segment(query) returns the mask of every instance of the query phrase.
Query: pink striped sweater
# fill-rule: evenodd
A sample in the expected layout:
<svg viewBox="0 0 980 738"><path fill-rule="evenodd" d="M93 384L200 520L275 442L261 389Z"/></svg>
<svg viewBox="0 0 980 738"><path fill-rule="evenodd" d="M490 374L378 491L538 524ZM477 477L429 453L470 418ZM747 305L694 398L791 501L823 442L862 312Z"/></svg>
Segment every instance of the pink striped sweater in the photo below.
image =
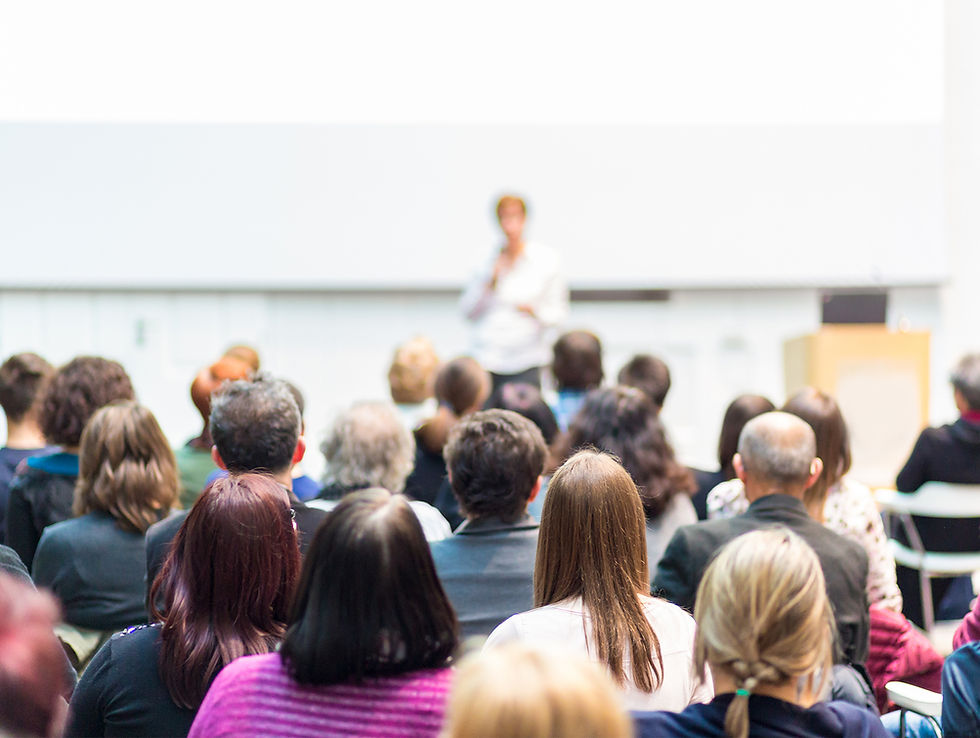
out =
<svg viewBox="0 0 980 738"><path fill-rule="evenodd" d="M441 728L451 679L451 669L423 670L397 676L369 680L361 684L340 684L321 686L303 686L292 680L277 652L237 659L222 670L211 686L197 714L189 734L190 738L209 738L217 736L265 736L278 737L355 735L360 736L436 736Z"/></svg>

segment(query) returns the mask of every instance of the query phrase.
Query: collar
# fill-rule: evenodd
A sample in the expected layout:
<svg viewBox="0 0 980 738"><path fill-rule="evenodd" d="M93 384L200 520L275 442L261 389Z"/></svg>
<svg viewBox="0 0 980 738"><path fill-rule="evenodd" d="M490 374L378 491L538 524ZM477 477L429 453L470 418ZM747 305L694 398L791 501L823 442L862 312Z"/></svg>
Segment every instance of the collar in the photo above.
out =
<svg viewBox="0 0 980 738"><path fill-rule="evenodd" d="M533 530L539 527L538 522L529 514L525 512L524 516L513 522L507 522L497 516L490 516L474 519L469 519L463 522L455 531L455 535L478 535L517 530Z"/></svg>
<svg viewBox="0 0 980 738"><path fill-rule="evenodd" d="M55 453L41 456L29 457L27 460L27 464L30 468L56 475L72 477L77 477L79 472L79 455L62 452Z"/></svg>
<svg viewBox="0 0 980 738"><path fill-rule="evenodd" d="M290 507L294 509L304 508L307 506L299 500L293 492L292 489L278 482L277 481L278 486L286 492L290 502Z"/></svg>
<svg viewBox="0 0 980 738"><path fill-rule="evenodd" d="M809 515L802 500L787 494L775 493L759 498L752 503L743 515L754 514L764 514L777 511L781 514L799 514L809 519Z"/></svg>

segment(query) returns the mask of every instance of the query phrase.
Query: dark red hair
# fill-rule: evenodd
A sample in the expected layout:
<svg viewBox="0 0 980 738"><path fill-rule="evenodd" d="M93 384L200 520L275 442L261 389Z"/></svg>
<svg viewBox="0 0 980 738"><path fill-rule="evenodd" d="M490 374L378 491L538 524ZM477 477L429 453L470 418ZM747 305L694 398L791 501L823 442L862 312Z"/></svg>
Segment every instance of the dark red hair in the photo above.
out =
<svg viewBox="0 0 980 738"><path fill-rule="evenodd" d="M238 657L273 651L285 631L288 610L300 568L300 554L286 491L271 478L260 474L242 474L216 480L197 500L174 539L170 553L150 592L152 614L163 621L159 670L175 704L194 710L199 706L213 678L222 667ZM158 594L162 596L166 614L161 618L156 606Z"/></svg>

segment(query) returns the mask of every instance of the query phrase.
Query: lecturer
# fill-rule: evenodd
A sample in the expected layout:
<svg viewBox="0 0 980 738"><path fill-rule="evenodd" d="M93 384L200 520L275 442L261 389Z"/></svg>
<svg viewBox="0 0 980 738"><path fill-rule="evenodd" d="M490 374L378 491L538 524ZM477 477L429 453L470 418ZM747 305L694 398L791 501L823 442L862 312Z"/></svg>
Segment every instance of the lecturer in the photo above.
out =
<svg viewBox="0 0 980 738"><path fill-rule="evenodd" d="M519 197L508 195L497 201L496 214L506 240L472 279L461 297L460 309L473 326L471 353L493 377L494 389L507 382L526 382L540 387L540 368L549 362L551 344L555 336L555 329L566 317L568 310L568 290L561 272L558 256L554 251L539 244L525 242L523 236L526 214L526 203Z"/></svg>

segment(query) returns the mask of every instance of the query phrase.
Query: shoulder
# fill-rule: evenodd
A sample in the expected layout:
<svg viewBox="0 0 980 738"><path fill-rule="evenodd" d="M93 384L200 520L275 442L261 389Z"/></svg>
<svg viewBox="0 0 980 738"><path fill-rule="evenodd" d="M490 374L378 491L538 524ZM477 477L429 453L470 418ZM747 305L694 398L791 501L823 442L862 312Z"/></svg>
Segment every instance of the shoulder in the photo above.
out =
<svg viewBox="0 0 980 738"><path fill-rule="evenodd" d="M713 706L709 703L691 705L680 712L659 711L645 712L634 712L632 715L638 738L659 738L684 737L692 735L724 735L724 730L719 731L716 719L712 721Z"/></svg>
<svg viewBox="0 0 980 738"><path fill-rule="evenodd" d="M278 652L246 656L236 659L222 669L215 680L212 689L219 694L223 692L238 692L247 691L261 680L264 684L269 681L283 683L291 681L287 670L281 656Z"/></svg>
<svg viewBox="0 0 980 738"><path fill-rule="evenodd" d="M128 628L113 635L107 643L114 656L124 657L128 655L143 654L150 652L155 653L159 645L161 629L159 623L155 624L145 624Z"/></svg>
<svg viewBox="0 0 980 738"><path fill-rule="evenodd" d="M884 738L890 735L885 729L880 719L869 711L847 702L838 701L819 703L808 710L811 716L816 716L822 722L830 723L830 728L836 732L825 734L842 736L846 738L874 738L879 737Z"/></svg>

